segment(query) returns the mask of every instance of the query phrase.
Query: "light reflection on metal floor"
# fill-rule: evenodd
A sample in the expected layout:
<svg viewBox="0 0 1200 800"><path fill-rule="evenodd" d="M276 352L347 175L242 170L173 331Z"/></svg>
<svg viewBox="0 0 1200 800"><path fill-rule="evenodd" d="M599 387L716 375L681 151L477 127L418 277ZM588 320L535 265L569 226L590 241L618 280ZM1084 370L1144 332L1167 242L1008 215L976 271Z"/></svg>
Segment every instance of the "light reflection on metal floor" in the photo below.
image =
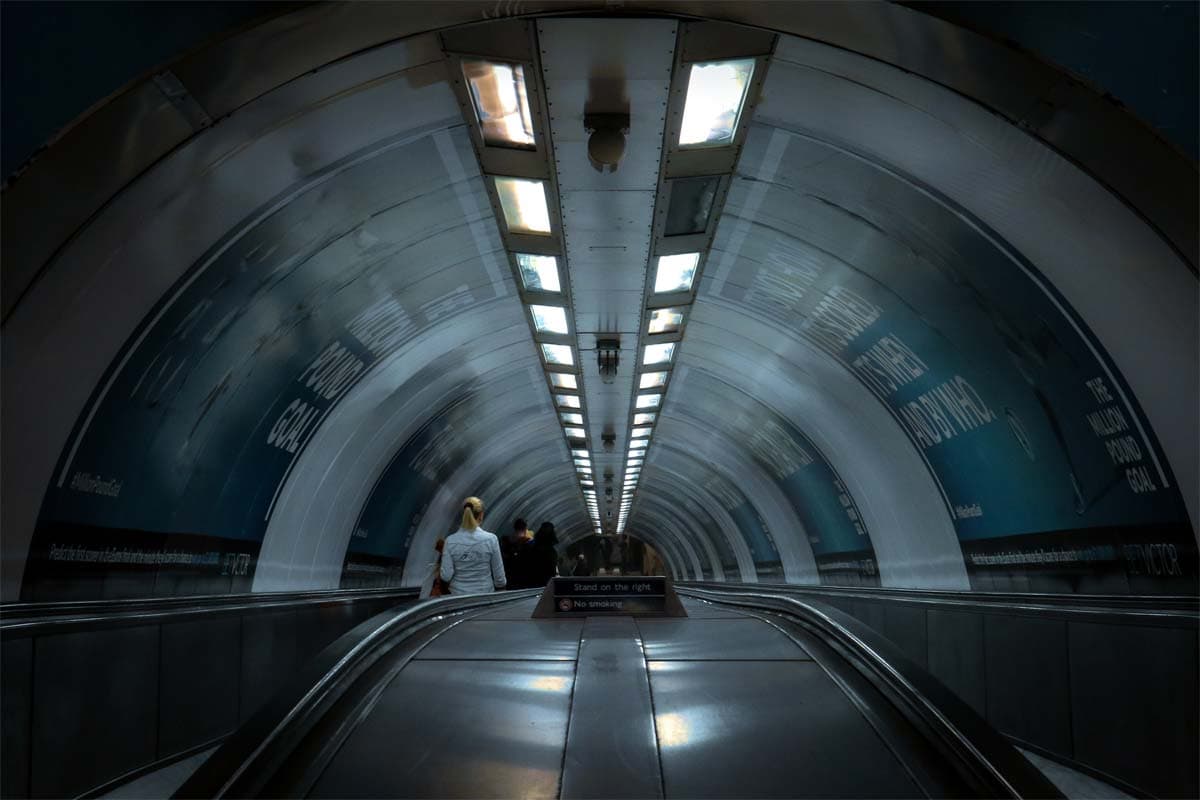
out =
<svg viewBox="0 0 1200 800"><path fill-rule="evenodd" d="M765 620L687 600L690 619L592 618L562 621L531 620L533 600L485 613L454 626L424 648L390 683L372 710L353 731L311 791L311 797L521 797L525 798L712 797L923 797L907 767L828 672L808 651Z"/></svg>

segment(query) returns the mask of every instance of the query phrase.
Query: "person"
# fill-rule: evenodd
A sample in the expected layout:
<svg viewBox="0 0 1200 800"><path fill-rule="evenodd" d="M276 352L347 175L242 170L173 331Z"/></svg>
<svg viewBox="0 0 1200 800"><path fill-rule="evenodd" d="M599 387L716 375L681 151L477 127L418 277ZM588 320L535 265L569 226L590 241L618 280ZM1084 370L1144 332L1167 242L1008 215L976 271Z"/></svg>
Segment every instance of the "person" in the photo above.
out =
<svg viewBox="0 0 1200 800"><path fill-rule="evenodd" d="M498 540L494 534L483 529L484 505L478 497L469 497L464 500L460 529L445 539L440 573L442 580L446 582L452 595L489 593L506 587L506 577Z"/></svg>
<svg viewBox="0 0 1200 800"><path fill-rule="evenodd" d="M558 543L555 527L551 522L547 521L541 524L526 557L526 575L528 588L543 587L557 574L557 554L556 547Z"/></svg>
<svg viewBox="0 0 1200 800"><path fill-rule="evenodd" d="M585 555L582 553L578 553L574 570L572 574L574 576L589 576L590 572Z"/></svg>
<svg viewBox="0 0 1200 800"><path fill-rule="evenodd" d="M528 551L532 544L528 533L526 521L522 518L518 518L513 525L513 532L503 540L501 547L501 553L506 575L508 579L507 588L512 589L528 588L527 569L525 563L528 557Z"/></svg>

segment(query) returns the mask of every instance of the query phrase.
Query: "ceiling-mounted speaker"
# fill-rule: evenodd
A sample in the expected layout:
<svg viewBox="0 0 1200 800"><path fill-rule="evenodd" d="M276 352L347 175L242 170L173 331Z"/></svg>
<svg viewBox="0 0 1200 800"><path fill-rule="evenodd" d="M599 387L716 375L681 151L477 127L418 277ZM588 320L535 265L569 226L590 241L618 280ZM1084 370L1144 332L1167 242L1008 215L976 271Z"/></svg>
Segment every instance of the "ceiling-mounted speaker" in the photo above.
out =
<svg viewBox="0 0 1200 800"><path fill-rule="evenodd" d="M630 119L628 114L597 114L584 115L584 127L590 134L588 142L588 155L593 168L600 172L614 172L623 157L626 146L626 135L629 129Z"/></svg>
<svg viewBox="0 0 1200 800"><path fill-rule="evenodd" d="M598 338L596 342L599 374L603 383L607 384L614 382L619 366L620 344L619 338Z"/></svg>
<svg viewBox="0 0 1200 800"><path fill-rule="evenodd" d="M602 433L601 439L603 449L607 451L614 450L616 438L615 432L610 429L605 429Z"/></svg>

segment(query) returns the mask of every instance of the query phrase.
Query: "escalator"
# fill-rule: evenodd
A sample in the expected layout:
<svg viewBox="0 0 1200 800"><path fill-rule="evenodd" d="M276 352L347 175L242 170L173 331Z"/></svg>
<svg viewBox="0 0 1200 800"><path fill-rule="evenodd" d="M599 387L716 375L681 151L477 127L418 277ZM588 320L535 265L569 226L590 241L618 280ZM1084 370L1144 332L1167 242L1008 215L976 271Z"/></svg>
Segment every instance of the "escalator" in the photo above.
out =
<svg viewBox="0 0 1200 800"><path fill-rule="evenodd" d="M819 603L750 591L727 594L681 588L687 618L617 616L535 619L531 616L541 590L439 600L376 616L346 634L283 684L272 700L229 738L179 790L179 797L1059 797L1056 788L974 712L881 637L846 614Z"/></svg>

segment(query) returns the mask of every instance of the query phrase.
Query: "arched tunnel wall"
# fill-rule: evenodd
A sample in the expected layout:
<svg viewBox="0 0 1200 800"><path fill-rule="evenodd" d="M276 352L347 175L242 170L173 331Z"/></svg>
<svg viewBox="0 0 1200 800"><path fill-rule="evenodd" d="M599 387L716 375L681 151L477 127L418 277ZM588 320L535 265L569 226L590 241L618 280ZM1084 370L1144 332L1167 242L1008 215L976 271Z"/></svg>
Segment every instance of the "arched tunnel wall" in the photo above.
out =
<svg viewBox="0 0 1200 800"><path fill-rule="evenodd" d="M603 489L600 429L615 425L622 458L645 310L641 291L606 294L572 248L588 236L623 236L641 248L629 285L650 285L654 254L671 247L649 213L688 157L643 110L681 96L686 64L702 49L768 41L750 108L727 158L671 373L626 528L656 542L679 577L916 587L1143 593L1196 589L1197 385L1196 166L1090 89L1028 56L908 8L868 4L787 7L716 4L704 14L752 27L717 44L702 23L657 19L639 34L672 47L669 74L629 60L630 141L660 142L664 154L635 149L615 175L630 203L614 230L578 228L602 181L583 160L582 110L539 109L537 169L551 190L552 242L560 251L596 483ZM594 531L552 390L511 258L515 239L497 216L489 158L455 87L453 48L433 30L485 19L486 4L433 5L423 21L374 5L296 9L208 44L94 108L5 187L3 209L3 598L59 598L332 587L353 579L421 583L434 540L452 529L463 495L481 494L493 509L487 527L502 532L513 517L553 518L568 541ZM572 89L544 66L593 23L564 17L548 28L518 19L489 22L454 34L510 49L538 98ZM609 313L623 337L620 392L601 383L594 350ZM688 3L641 2L638 11L668 15L694 10ZM634 328L604 306L632 297ZM918 58L901 41L925 43Z"/></svg>

